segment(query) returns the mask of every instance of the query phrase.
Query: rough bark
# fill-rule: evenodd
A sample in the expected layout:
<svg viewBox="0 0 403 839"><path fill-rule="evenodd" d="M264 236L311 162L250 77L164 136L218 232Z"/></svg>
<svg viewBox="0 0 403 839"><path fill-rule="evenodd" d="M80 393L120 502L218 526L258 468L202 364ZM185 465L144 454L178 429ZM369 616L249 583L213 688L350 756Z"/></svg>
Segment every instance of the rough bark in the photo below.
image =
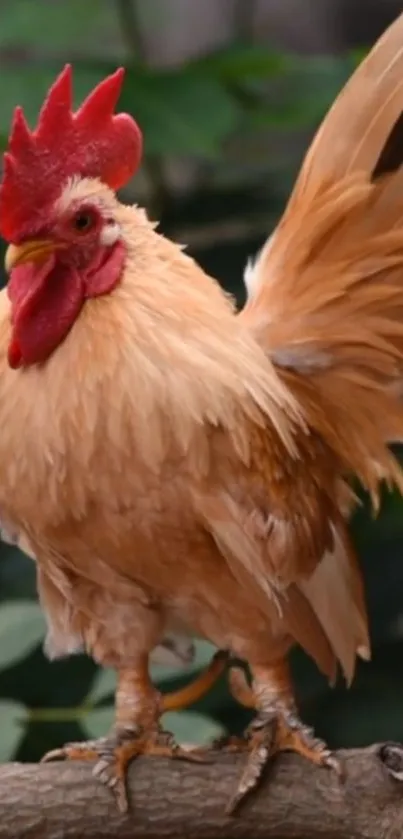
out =
<svg viewBox="0 0 403 839"><path fill-rule="evenodd" d="M403 783L403 746L385 745L339 753L346 768L345 780L340 782L332 771L314 767L295 755L283 755L274 761L259 791L250 796L237 815L230 818L224 817L224 808L242 768L242 758L234 755L215 755L207 765L146 758L138 760L130 770L131 814L120 816L108 791L92 778L90 765L66 763L34 765L10 764L0 767L0 839L111 839L166 839L233 839L350 839L400 839L403 835Z"/></svg>

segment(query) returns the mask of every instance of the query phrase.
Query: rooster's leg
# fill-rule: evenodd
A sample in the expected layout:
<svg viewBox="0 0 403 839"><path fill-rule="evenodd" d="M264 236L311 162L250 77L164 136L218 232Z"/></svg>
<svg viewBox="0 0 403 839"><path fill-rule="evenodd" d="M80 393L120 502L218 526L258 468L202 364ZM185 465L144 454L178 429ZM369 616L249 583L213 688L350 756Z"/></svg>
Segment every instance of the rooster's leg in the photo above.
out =
<svg viewBox="0 0 403 839"><path fill-rule="evenodd" d="M110 734L97 740L73 743L47 753L42 760L47 761L58 759L96 761L93 774L113 790L119 809L124 813L128 808L126 789L126 778L128 766L133 759L141 755L149 755L179 758L192 761L204 759L201 752L185 750L176 744L172 735L162 729L159 722L161 714L168 710L179 710L198 700L207 692L225 668L228 654L219 651L214 657L207 670L182 690L162 696L152 686L148 671L148 658L144 659L136 669L119 671L116 698L115 724Z"/></svg>
<svg viewBox="0 0 403 839"><path fill-rule="evenodd" d="M258 784L266 765L273 756L282 751L294 751L315 764L329 767L341 774L341 767L324 742L316 738L313 731L300 720L295 703L288 665L284 660L274 666L252 668L253 682L251 689L247 684L242 671L237 670L232 673L231 686L233 695L244 705L256 709L256 716L247 730L244 740L232 738L227 745L227 749L234 751L248 751L247 762L236 792L227 809L227 813L232 813L243 798Z"/></svg>

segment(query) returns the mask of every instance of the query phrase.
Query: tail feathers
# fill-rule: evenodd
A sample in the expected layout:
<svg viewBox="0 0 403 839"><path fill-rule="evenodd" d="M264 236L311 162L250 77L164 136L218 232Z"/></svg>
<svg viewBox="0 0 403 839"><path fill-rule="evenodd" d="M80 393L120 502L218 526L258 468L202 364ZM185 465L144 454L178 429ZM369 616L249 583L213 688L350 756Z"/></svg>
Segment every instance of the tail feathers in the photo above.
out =
<svg viewBox="0 0 403 839"><path fill-rule="evenodd" d="M342 522L333 527L333 547L325 552L312 573L291 584L287 589L285 597L281 599L281 611L287 629L294 638L316 662L318 666L331 682L335 681L338 661L341 666L348 684L353 680L357 656L367 660L370 658L370 643L365 598L362 580L357 561L345 531L345 526Z"/></svg>
<svg viewBox="0 0 403 839"><path fill-rule="evenodd" d="M268 355L280 379L301 408L306 427L296 434L302 461L310 439L319 454L314 461L317 487L328 486L329 472L336 480L356 475L378 507L380 482L395 483L403 494L403 471L387 446L403 439L403 254L403 14L370 53L337 100L312 144L281 222L247 274L248 300L239 318ZM367 659L370 651L364 596L359 572L342 523L355 500L343 492L336 498L331 480L329 496L334 501L333 544L322 545L317 564L290 577L283 616L292 635L315 659L331 679L335 659L340 662L348 682L352 679L357 654Z"/></svg>
<svg viewBox="0 0 403 839"><path fill-rule="evenodd" d="M281 614L288 631L293 638L316 663L321 672L327 677L332 685L335 683L337 674L337 655L312 605L299 586L294 583L288 587L286 595L281 604Z"/></svg>
<svg viewBox="0 0 403 839"><path fill-rule="evenodd" d="M388 443L403 440L403 406L398 397L398 386L403 374L403 169L372 184L358 173L337 184L324 187L308 205L283 219L267 250L263 250L254 269L257 274L252 293L240 317L270 357L280 377L297 399L311 428L330 446L347 472L354 472L371 494L376 505L379 482L384 479L403 488L403 475L387 447Z"/></svg>
<svg viewBox="0 0 403 839"><path fill-rule="evenodd" d="M370 643L364 593L361 575L353 551L341 533L334 531L334 546L332 551L327 551L311 576L299 583L299 588L312 608L328 639L331 647L342 666L348 685L352 681L357 655L365 659L370 659Z"/></svg>
<svg viewBox="0 0 403 839"><path fill-rule="evenodd" d="M403 440L403 406L399 399L403 369L403 165L403 15L399 17L363 62L335 103L319 131L306 158L284 217L260 254L253 270L248 267L249 298L240 318L269 355L280 376L300 405L310 428L336 453L343 471L356 474L377 503L379 482L383 479L403 489L403 474L386 447L388 443Z"/></svg>

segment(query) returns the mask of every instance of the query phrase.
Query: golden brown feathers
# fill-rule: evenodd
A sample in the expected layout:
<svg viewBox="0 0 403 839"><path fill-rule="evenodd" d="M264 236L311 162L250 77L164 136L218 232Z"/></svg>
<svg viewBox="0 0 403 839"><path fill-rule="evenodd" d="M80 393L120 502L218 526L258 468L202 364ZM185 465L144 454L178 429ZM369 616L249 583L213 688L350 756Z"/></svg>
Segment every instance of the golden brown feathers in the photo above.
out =
<svg viewBox="0 0 403 839"><path fill-rule="evenodd" d="M305 161L291 200L269 246L261 252L255 267L254 290L241 316L267 351L284 382L303 407L307 421L338 457L342 470L354 472L370 492L376 504L380 479L395 481L403 489L402 474L386 445L403 437L403 408L391 391L401 377L403 356L403 169L373 180L373 171L393 127L403 110L403 15L386 33L351 79L320 128Z"/></svg>
<svg viewBox="0 0 403 839"><path fill-rule="evenodd" d="M387 447L389 443L403 438L403 405L397 398L403 371L403 152L398 146L403 108L403 14L380 40L337 99L312 143L284 216L253 267L249 266L247 280L249 300L239 316L268 354L282 380L299 403L314 440L321 441L314 454L316 476L309 482L317 503L303 514L303 531L310 527L319 535L321 523L331 529L321 551L311 543L311 563L302 559L293 566L298 576L288 578L310 604L349 680L353 675L355 655L369 656L369 643L362 586L343 520L355 502L345 495L345 483L331 484L329 468L340 477L357 475L377 506L382 479L403 489L402 470ZM288 608L288 622L307 649L312 645L313 631L307 638L298 625L305 608L294 599L294 606ZM307 453L310 445L302 434L299 452L307 470L314 470ZM294 552L305 542L301 536L295 538ZM290 510L299 504L289 494ZM292 519L289 515L287 533L290 540ZM285 559L279 573L288 567Z"/></svg>
<svg viewBox="0 0 403 839"><path fill-rule="evenodd" d="M250 299L239 317L223 291L177 246L157 234L140 209L121 206L111 192L95 179L69 182L61 199L67 202L89 196L115 218L127 248L126 274L112 295L88 301L64 343L45 365L15 372L6 367L5 352L9 336L9 310L6 295L0 295L0 456L3 478L0 488L0 510L27 535L42 569L72 611L70 631L76 627L100 660L116 661L155 645L171 619L258 665L285 654L291 642L298 640L332 679L338 659L351 680L356 654L370 654L362 584L343 521L355 500L345 481L354 473L377 501L380 480L394 481L403 489L402 471L387 448L390 441L403 438L403 410L395 395L403 367L403 176L389 142L403 106L403 15L352 79L317 135L282 221L254 266ZM112 622L105 619L105 602L113 611Z"/></svg>

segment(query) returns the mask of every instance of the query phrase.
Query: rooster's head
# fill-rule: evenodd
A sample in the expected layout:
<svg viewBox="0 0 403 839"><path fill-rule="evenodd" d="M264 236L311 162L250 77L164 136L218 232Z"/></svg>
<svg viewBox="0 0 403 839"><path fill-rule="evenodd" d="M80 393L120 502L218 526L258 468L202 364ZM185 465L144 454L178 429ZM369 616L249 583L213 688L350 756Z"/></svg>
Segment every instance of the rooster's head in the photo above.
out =
<svg viewBox="0 0 403 839"><path fill-rule="evenodd" d="M140 130L130 115L113 113L121 88L124 72L121 68L100 83L90 94L76 113L72 112L71 67L67 65L51 88L40 113L36 129L31 132L20 108L16 109L4 163L4 173L0 191L0 232L9 244L6 256L6 268L10 275L8 290L11 303L12 333L8 356L11 367L27 366L45 361L67 336L86 299L111 292L120 280L125 259L125 247L114 212L116 200L113 192L127 183L139 166L142 143Z"/></svg>

